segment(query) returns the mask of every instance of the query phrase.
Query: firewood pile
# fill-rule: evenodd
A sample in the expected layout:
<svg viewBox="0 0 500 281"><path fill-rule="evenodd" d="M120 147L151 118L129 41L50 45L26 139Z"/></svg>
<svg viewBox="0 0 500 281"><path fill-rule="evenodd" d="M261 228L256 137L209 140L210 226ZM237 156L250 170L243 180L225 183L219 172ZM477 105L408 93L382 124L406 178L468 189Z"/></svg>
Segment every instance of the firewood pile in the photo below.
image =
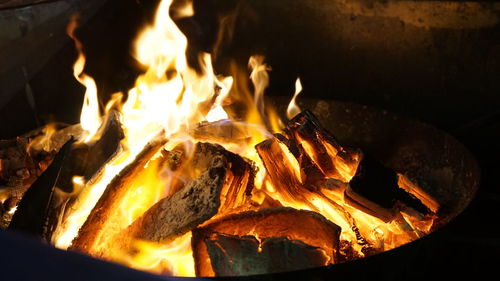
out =
<svg viewBox="0 0 500 281"><path fill-rule="evenodd" d="M358 149L342 147L331 133L325 130L313 114L306 110L289 121L282 134L277 134L255 146L266 173L263 185L256 189L255 182L257 170L255 162L240 156L209 140L226 142L234 134L232 126L203 123L192 133L202 142L194 142L189 150L184 144L168 149L167 140L159 138L147 144L131 163L113 177L70 244L69 249L107 260L116 260L116 252L132 256L141 251L137 248L137 240L160 244L168 244L191 232L191 244L196 274L200 276L244 275L279 272L327 265L351 260L376 253L415 239L429 232L433 220L439 212L439 204L409 180ZM65 210L71 209L78 197L56 195L62 191L77 192L71 183L75 175L89 181L101 176L103 166L119 151L123 133L117 113L111 112L101 128L100 138L91 144L69 143L79 133L74 127L67 127L51 138L55 144L46 151L37 142L46 135L1 142L3 213L17 206L13 220L2 218L2 226L30 231L50 242L57 227L65 217ZM128 224L123 224L121 207L128 194L138 185L137 180L151 168L156 167L155 171L168 171L171 180L168 193ZM391 229L372 230L366 218L399 231L384 236L386 245L372 236ZM41 222L42 228L36 229L23 227L23 222ZM40 213L26 212L21 209L32 209L37 205L44 199ZM53 166L59 166L50 180L43 179ZM44 190L52 196L40 196L40 190ZM206 130L214 125L218 130ZM235 136L235 143L243 139ZM34 191L38 196L27 196Z"/></svg>

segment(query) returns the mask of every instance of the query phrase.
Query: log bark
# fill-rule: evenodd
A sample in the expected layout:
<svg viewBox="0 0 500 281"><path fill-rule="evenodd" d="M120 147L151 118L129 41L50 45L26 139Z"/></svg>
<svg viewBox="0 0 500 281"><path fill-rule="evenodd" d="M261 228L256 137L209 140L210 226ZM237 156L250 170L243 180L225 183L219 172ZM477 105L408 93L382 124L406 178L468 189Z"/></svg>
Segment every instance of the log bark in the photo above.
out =
<svg viewBox="0 0 500 281"><path fill-rule="evenodd" d="M326 263L335 263L337 259L339 240L341 229L318 213L290 208L271 208L257 211L252 211L235 214L220 218L208 224L193 230L192 243L193 254L195 261L195 267L197 276L215 276L216 273L211 265L218 261L211 261L207 245L214 244L206 241L214 240L214 235L226 235L240 237L250 236L257 237L262 241L265 239L274 239L285 236L288 241L300 241L305 244L322 250L327 258Z"/></svg>

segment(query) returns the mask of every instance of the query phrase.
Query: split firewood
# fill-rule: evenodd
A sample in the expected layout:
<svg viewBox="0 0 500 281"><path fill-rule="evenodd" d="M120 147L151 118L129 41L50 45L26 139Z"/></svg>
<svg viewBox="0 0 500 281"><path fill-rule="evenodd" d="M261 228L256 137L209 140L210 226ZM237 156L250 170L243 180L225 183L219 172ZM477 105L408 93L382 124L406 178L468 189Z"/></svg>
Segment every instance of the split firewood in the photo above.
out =
<svg viewBox="0 0 500 281"><path fill-rule="evenodd" d="M129 188L133 183L134 178L140 175L148 161L162 148L165 143L164 139L150 143L144 148L142 152L137 155L134 161L122 170L108 185L95 206L89 215L87 219L80 229L78 234L72 242L70 249L82 252L98 257L102 256L105 249L101 248L107 246L108 239L120 229L110 232L106 231L115 228L116 220L121 218L115 214L120 206L121 200L126 194Z"/></svg>
<svg viewBox="0 0 500 281"><path fill-rule="evenodd" d="M97 134L99 137L97 140L86 143L80 142L73 145L69 153L66 163L62 169L57 182L58 191L62 191L55 194L51 199L46 230L44 236L49 242L53 232L56 228L64 211L67 206L71 206L75 201L77 197L66 195L74 192L74 185L73 181L74 177L82 177L85 182L92 182L99 178L105 166L121 149L120 142L124 138L124 134L120 120L119 113L115 111L110 111L107 115ZM78 132L79 125L73 129L69 129L65 132L57 131L50 139L49 143L44 145L46 150L47 145L52 149L57 149L58 143L72 133ZM82 138L82 131L78 137Z"/></svg>
<svg viewBox="0 0 500 281"><path fill-rule="evenodd" d="M71 139L77 140L81 139L83 132L84 132L80 124L71 125L69 126L65 124L56 123L52 123L44 127L31 132L25 135L33 139L31 140L29 146L29 151L30 155L36 155L42 153L53 153L59 151L63 145Z"/></svg>
<svg viewBox="0 0 500 281"><path fill-rule="evenodd" d="M348 182L352 176L354 170L357 165L360 153L358 150L350 149L341 146L334 136L322 127L318 119L309 111L305 110L289 121L285 130L288 139L295 142L299 150L299 154L311 162L309 165L313 165L327 177L338 179Z"/></svg>
<svg viewBox="0 0 500 281"><path fill-rule="evenodd" d="M28 151L30 139L26 137L19 137L13 140L0 140L0 188L15 187L25 187L29 186L46 167L45 163L40 163L45 160L51 161L52 155L42 159L37 159L31 156Z"/></svg>
<svg viewBox="0 0 500 281"><path fill-rule="evenodd" d="M362 159L356 171L356 173L349 183L348 187L345 191L345 199L347 203L367 213L377 217L387 222L393 220L398 211L395 207L398 201L425 214L429 210L417 199L411 196L398 186L398 176L394 171L382 165L379 161L368 155L363 155Z"/></svg>
<svg viewBox="0 0 500 281"><path fill-rule="evenodd" d="M238 236L222 234L214 234L210 238L205 240L205 242L213 270L216 276L241 276L276 273L310 268L323 266L329 263L328 257L321 248L310 246L299 240L291 240L286 237L272 237L258 240L255 236Z"/></svg>
<svg viewBox="0 0 500 281"><path fill-rule="evenodd" d="M120 141L124 138L124 134L120 121L119 112L112 111L107 114L106 119L101 126L97 133L100 137L95 141L86 143L80 142L73 146L69 156L69 164L63 169L61 177L58 183L59 188L66 192L71 192L73 187L72 179L76 176L82 177L86 182L97 176L109 160L119 152L120 148Z"/></svg>
<svg viewBox="0 0 500 281"><path fill-rule="evenodd" d="M318 213L290 208L273 208L256 211L250 211L226 216L193 230L192 246L196 272L197 276L236 275L278 272L313 266L322 266L337 262L339 239L341 229ZM304 262L305 257L312 258ZM238 253L243 248L244 253ZM267 266L263 266L266 262Z"/></svg>
<svg viewBox="0 0 500 281"><path fill-rule="evenodd" d="M424 205L425 205L427 209L431 211L432 213L437 214L440 208L439 202L418 185L416 184L416 180L411 180L409 176L401 174L398 174L398 183L399 187L403 188L405 191L414 196Z"/></svg>
<svg viewBox="0 0 500 281"><path fill-rule="evenodd" d="M0 210L0 227L3 228L7 227L11 220L14 209L22 198L24 194L32 184L46 169L53 159L55 152L51 153L42 152L35 154L30 153L29 148L32 141L31 137L26 136L17 138L12 140L0 140L0 200L2 207Z"/></svg>
<svg viewBox="0 0 500 281"><path fill-rule="evenodd" d="M246 123L230 120L221 120L213 122L203 122L193 129L190 133L194 138L200 141L215 143L226 143L240 144L242 145L247 144L252 137L252 131L257 129Z"/></svg>
<svg viewBox="0 0 500 281"><path fill-rule="evenodd" d="M44 232L47 221L47 216L51 198L53 196L57 181L62 167L64 166L67 154L73 142L72 139L60 149L49 168L45 170L41 176L35 181L25 193L22 199L17 206L17 211L15 212L9 225L9 229L17 230L27 232L41 238Z"/></svg>
<svg viewBox="0 0 500 281"><path fill-rule="evenodd" d="M189 163L188 167L192 170L200 172L180 190L171 196L163 199L152 207L129 227L126 232L128 237L156 242L165 242L187 232L198 225L213 217L220 211L230 211L242 206L249 201L253 185L254 171L252 165L239 156L226 150L222 146L206 143L197 143L195 151Z"/></svg>

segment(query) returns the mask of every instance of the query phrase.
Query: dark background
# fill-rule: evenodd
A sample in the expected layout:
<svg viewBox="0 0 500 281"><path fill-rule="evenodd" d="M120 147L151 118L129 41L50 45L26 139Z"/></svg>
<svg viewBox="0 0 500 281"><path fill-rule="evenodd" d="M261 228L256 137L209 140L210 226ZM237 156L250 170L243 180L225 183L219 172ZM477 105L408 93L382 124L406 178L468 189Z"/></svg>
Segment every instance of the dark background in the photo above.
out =
<svg viewBox="0 0 500 281"><path fill-rule="evenodd" d="M177 22L190 41L190 55L202 50L211 52L215 58L216 72L230 75L230 63L234 62L244 68L250 55L263 54L271 68L271 84L266 94L271 96L292 95L294 79L301 76L304 97L341 100L374 106L431 124L452 135L465 144L478 161L482 174L481 186L477 196L463 213L443 229L405 247L361 261L323 269L272 277L277 279L299 277L313 280L378 278L412 280L439 276L444 277L466 273L483 274L493 271L500 245L500 234L498 230L500 194L496 177L500 173L498 141L500 134L500 19L498 3L426 1L326 0L261 0L245 1L223 0L201 0L195 1L195 18ZM4 105L0 110L0 139L12 138L51 121L78 123L84 90L72 77L72 65L76 55L73 45L63 33L70 12L57 17L51 37L60 42L48 56L49 49L38 48L29 52L28 60L46 60L26 78L14 78L0 85ZM99 7L77 6L84 20L76 33L84 45L88 60L85 71L96 79L103 105L111 93L129 89L140 71L130 52L130 46L142 25L151 20L158 0L109 0L100 2ZM51 268L42 251L30 253L42 263L37 269ZM21 50L29 46L14 42L0 49L0 59L6 47ZM30 105L26 93L27 83L33 92L35 107ZM20 253L16 244L9 243L4 253ZM94 268L96 262L85 258L82 266ZM41 37L46 31L34 28L32 32ZM53 261L66 262L56 251ZM6 241L14 241L19 238L5 236ZM0 78L9 72L0 68ZM238 11L238 17L232 18L233 11ZM38 44L40 40L34 40L28 44Z"/></svg>

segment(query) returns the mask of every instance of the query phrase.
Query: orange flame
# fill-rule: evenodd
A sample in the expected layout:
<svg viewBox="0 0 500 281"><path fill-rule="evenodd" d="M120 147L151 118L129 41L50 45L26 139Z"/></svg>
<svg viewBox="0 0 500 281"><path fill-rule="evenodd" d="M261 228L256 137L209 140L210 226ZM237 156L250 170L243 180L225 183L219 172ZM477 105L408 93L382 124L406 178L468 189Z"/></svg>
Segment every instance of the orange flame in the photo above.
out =
<svg viewBox="0 0 500 281"><path fill-rule="evenodd" d="M280 132L281 121L275 111L264 103L264 93L269 83L268 67L261 56L250 57L249 64L252 71L249 79L253 83L254 93L245 88L238 92L238 77L219 77L214 72L210 55L205 53L198 58L203 69L202 75L189 67L186 57L187 40L169 15L172 0L163 0L158 7L153 24L144 28L135 43L134 56L147 70L138 77L134 86L127 94L127 100L122 104L123 93L116 93L106 106L104 114L108 114L111 108L119 110L125 137L121 142L119 153L107 162L101 174L87 182L77 176L73 179L75 190L79 191L74 203L66 210L62 222L56 229L52 242L59 248L68 248L113 178L132 162L148 143L158 137L169 140L164 148L169 149L181 143L196 142L189 130L204 121L212 122L237 117L225 107L229 96L237 92L231 99L238 97L246 106L244 120L233 123L250 137L243 146L220 141L225 148L253 161L258 170L255 181L255 192L252 199L256 202L262 202L267 195L284 206L315 211L342 227L342 239L355 242L359 239L353 229L357 228L366 240L377 247L388 249L411 240L412 227L407 223L412 214L402 213L397 221L387 223L345 204L342 187L337 189L320 188L318 192L304 190L300 197L291 190L270 181L265 168L254 146L271 137L273 132ZM191 249L191 233L187 233L168 243L155 243L133 240L132 249L108 249L107 258L135 268L163 274L194 276L194 262ZM135 178L130 188L121 199L114 224L105 228L111 238L130 225L154 204L171 193L173 174L163 171L152 158L139 177ZM77 22L74 18L68 26L68 33L74 41L79 55L74 67L75 78L87 88L81 115L81 126L87 133L82 141L90 143L97 137L102 119L94 80L83 73L85 62L82 45L74 35ZM301 176L301 168L299 162L283 143L279 143L279 149L283 154L283 162L299 186L306 185ZM341 180L348 182L355 172L355 167L339 158L337 149L325 142L324 147L342 176ZM300 111L295 101L302 89L301 81L297 78L294 95L288 107L287 115L290 119ZM193 5L189 2L172 13L179 17L193 16ZM313 147L304 139L302 145L314 162L318 159ZM352 243L355 250L361 252L361 244Z"/></svg>

